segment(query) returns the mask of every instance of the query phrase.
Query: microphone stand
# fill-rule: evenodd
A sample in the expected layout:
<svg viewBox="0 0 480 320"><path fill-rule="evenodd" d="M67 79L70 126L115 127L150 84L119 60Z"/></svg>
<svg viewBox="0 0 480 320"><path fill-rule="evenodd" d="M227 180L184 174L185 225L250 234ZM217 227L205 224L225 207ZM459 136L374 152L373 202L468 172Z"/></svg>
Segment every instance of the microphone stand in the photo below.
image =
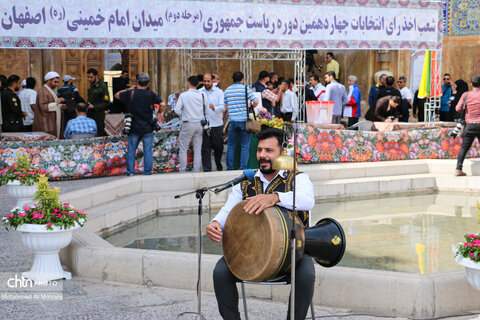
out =
<svg viewBox="0 0 480 320"><path fill-rule="evenodd" d="M294 140L293 146L294 150L294 154L293 155L294 159L293 164L293 171L294 175L293 180L293 201L292 205L293 209L293 217L291 233L291 290L290 313L290 320L295 320L295 288L296 256L296 232L295 228L296 208L295 201L296 203L296 171L297 167L296 158L296 150L297 142L296 131L293 125L289 123L284 124L291 129Z"/></svg>
<svg viewBox="0 0 480 320"><path fill-rule="evenodd" d="M202 201L205 194L209 190L223 186L225 184L221 184L210 187L205 187L197 189L196 190L174 196L175 199L178 199L187 195L194 194L198 200L198 232L197 249L198 257L197 280L197 312L185 312L180 314L179 317L185 314L195 314L197 315L196 319L205 320L205 318L202 314L201 309L201 259L203 242L202 237L202 222L201 218L203 213L202 206Z"/></svg>

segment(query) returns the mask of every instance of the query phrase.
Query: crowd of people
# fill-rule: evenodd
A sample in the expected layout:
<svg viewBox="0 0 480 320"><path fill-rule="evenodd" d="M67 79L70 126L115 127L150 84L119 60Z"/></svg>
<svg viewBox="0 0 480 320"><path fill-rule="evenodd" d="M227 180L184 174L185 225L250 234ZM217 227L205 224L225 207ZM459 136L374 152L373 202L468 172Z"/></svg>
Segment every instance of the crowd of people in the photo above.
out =
<svg viewBox="0 0 480 320"><path fill-rule="evenodd" d="M222 159L225 141L227 145L226 160L226 170L247 169L251 134L246 131L246 122L252 113L260 109L286 121L295 121L299 115L298 94L298 79L279 77L275 72L261 71L257 79L250 87L244 83L244 76L240 71L232 74L233 84L222 91L219 74L213 72L189 77L187 82L188 91L169 94L166 103L149 89L150 77L147 73L138 74L135 83L131 82L125 69L118 78L113 78L113 103L111 103L107 84L99 75L98 71L92 68L86 73L89 84L87 100L83 99L74 84L75 78L67 74L62 77L53 70L44 75L44 84L36 91L37 81L32 77L22 80L16 75L6 77L0 74L2 132L25 132L38 131L50 134L62 139L105 136L105 114L110 113L123 113L132 118L131 130L128 134L128 174L134 174L134 155L140 141L143 141L146 159L145 173L150 173L153 160L150 150L153 146L153 133L160 126L175 122L181 124L179 136L179 171L184 172L187 167L187 151L193 144L193 172L212 171L212 152L216 170L223 170ZM353 127L362 115L361 101L362 97L358 84L358 76L350 75L347 79L347 87L338 81L340 66L331 51L326 56L326 65L322 79L318 74L312 73L305 84L305 101L334 101L331 122L339 125L343 117L347 119L346 127ZM388 122L408 122L411 114L420 121L424 121L424 106L426 99L419 98L417 89L414 95L407 86L407 78L401 75L396 82L393 76L381 73L377 83L371 86L368 97L369 108L365 115L366 120ZM450 74L445 73L443 78L441 106L438 112L440 121L460 121L464 115L457 108L464 93L468 91L468 84L460 79L453 82ZM240 147L239 164L234 164L234 153L238 143ZM60 77L63 83L60 87Z"/></svg>
<svg viewBox="0 0 480 320"><path fill-rule="evenodd" d="M110 100L107 86L95 68L87 70L87 77L90 84L87 102L82 98L74 84L75 78L69 75L62 76L63 84L60 88L60 76L56 71L51 71L45 74L43 86L36 92L36 79L30 76L22 81L16 74L8 77L0 75L2 127L2 132L27 132L38 131L47 133L55 136L59 139L64 138L68 139L78 134L85 134L89 137L100 136L105 136L104 125L105 114L110 104Z"/></svg>

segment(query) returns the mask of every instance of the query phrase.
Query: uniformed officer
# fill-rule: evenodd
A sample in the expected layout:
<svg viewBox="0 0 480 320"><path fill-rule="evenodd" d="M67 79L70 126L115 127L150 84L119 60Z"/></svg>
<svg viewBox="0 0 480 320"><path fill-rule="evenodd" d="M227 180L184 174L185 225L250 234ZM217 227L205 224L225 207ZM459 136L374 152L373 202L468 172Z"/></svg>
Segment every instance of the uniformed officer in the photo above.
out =
<svg viewBox="0 0 480 320"><path fill-rule="evenodd" d="M88 109L87 116L95 120L97 127L97 136L107 136L104 129L105 113L109 106L110 102L107 84L100 78L97 69L92 68L87 71L87 76L88 80L91 85L88 91Z"/></svg>
<svg viewBox="0 0 480 320"><path fill-rule="evenodd" d="M1 98L3 124L2 128L4 132L22 132L23 130L22 118L26 116L26 112L22 112L20 98L14 93L20 89L20 80L19 76L15 75L11 75L7 81L7 87L2 91Z"/></svg>

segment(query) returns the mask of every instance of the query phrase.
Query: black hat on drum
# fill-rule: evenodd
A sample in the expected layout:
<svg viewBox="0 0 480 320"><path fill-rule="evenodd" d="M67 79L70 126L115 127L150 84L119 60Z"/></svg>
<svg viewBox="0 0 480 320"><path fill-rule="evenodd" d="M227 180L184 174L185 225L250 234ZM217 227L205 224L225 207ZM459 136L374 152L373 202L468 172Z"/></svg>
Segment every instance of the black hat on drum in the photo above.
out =
<svg viewBox="0 0 480 320"><path fill-rule="evenodd" d="M324 267L333 267L341 260L344 254L346 245L344 232L342 227L336 220L329 218L325 218L319 221L318 221L316 225L310 228L305 228L305 252L315 259L315 261Z"/></svg>

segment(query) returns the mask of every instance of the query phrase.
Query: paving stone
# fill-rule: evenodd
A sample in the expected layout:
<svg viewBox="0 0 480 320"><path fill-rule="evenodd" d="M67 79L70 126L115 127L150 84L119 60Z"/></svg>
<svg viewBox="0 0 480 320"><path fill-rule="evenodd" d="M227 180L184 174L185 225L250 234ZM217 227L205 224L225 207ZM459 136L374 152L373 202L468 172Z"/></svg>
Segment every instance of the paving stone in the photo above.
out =
<svg viewBox="0 0 480 320"><path fill-rule="evenodd" d="M177 319L182 320L196 319L195 315L187 312L195 312L197 299L194 291L117 283L87 281L74 276L70 281L63 281L63 301L24 301L0 301L0 319L31 320L57 320L95 320L99 319L146 320L158 319L171 320ZM22 245L20 233L0 227L0 272L14 272L18 273L29 270L33 261L33 254ZM286 319L287 305L283 303L248 298L249 319L273 320ZM332 309L316 306L315 311L317 319L377 320L398 319L394 317L377 317L370 315L352 313L347 310ZM61 194L116 180L129 178L121 176L70 181L51 182L51 185L61 187ZM215 296L211 293L202 292L202 312L205 318L209 320L221 319L217 309ZM15 202L6 194L5 187L0 187L0 216L6 216ZM476 315L460 315L455 317L443 318L448 320L459 319L471 319ZM239 307L243 316L243 307L240 300Z"/></svg>

